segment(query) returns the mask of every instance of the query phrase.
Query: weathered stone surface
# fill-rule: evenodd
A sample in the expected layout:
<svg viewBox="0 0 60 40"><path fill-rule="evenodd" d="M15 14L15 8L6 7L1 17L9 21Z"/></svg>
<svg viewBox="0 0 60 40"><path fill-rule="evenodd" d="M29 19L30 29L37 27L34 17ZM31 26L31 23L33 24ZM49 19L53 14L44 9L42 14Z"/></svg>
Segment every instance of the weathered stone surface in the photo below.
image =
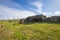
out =
<svg viewBox="0 0 60 40"><path fill-rule="evenodd" d="M20 19L19 24L23 24L25 21L25 19Z"/></svg>

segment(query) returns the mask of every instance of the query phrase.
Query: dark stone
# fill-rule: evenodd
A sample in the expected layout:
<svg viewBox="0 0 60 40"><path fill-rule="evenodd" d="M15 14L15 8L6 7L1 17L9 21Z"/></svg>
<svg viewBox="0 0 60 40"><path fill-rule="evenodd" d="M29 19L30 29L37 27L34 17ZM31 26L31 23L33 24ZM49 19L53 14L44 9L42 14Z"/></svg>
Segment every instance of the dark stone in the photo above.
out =
<svg viewBox="0 0 60 40"><path fill-rule="evenodd" d="M46 16L42 15L37 15L33 16L27 17L25 21L28 22L41 22L45 20Z"/></svg>
<svg viewBox="0 0 60 40"><path fill-rule="evenodd" d="M60 16L54 16L47 18L47 21L58 22L60 22Z"/></svg>
<svg viewBox="0 0 60 40"><path fill-rule="evenodd" d="M25 21L25 19L20 19L19 24L23 24Z"/></svg>

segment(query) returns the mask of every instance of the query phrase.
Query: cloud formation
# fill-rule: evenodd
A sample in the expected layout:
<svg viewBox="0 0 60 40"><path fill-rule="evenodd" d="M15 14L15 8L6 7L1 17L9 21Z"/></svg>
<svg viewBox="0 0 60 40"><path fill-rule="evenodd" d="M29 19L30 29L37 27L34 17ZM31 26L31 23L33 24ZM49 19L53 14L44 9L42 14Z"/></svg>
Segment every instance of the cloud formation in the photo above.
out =
<svg viewBox="0 0 60 40"><path fill-rule="evenodd" d="M40 1L36 1L31 3L30 4L36 7L37 7L37 9L33 9L35 10L37 14L43 14L42 9L43 5Z"/></svg>
<svg viewBox="0 0 60 40"><path fill-rule="evenodd" d="M19 10L12 8L2 5L0 5L0 15L4 16L1 18L4 19L11 19L22 18L26 18L26 17L35 15L35 13L30 11L24 10Z"/></svg>
<svg viewBox="0 0 60 40"><path fill-rule="evenodd" d="M37 7L38 9L42 10L42 5L43 7L42 3L38 2L40 1L36 1L30 4L33 5Z"/></svg>
<svg viewBox="0 0 60 40"><path fill-rule="evenodd" d="M56 11L55 14L56 15L60 15L60 11Z"/></svg>
<svg viewBox="0 0 60 40"><path fill-rule="evenodd" d="M42 14L47 16L60 15L60 0L45 0L47 1L41 0L45 2L44 3L39 0L28 0L30 1L24 0L0 0L0 19L11 19L22 18L26 18L28 16L37 15ZM58 10L58 11L57 12L57 10Z"/></svg>
<svg viewBox="0 0 60 40"><path fill-rule="evenodd" d="M0 4L2 4L9 7L17 9L24 9L22 6L15 2L11 0L0 0Z"/></svg>

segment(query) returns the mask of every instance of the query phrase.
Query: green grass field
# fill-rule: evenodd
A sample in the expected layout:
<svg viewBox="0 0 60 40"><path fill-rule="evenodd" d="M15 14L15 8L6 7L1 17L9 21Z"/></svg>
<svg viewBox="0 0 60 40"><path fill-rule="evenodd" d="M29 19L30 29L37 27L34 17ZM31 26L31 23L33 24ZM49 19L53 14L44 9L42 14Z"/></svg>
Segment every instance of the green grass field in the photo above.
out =
<svg viewBox="0 0 60 40"><path fill-rule="evenodd" d="M23 24L19 24L17 20L12 20L14 21L0 21L0 36L0 40L60 40L60 23L56 22L58 23L50 23L52 22L48 23L47 22L41 23L29 23ZM4 26L1 27L2 24Z"/></svg>

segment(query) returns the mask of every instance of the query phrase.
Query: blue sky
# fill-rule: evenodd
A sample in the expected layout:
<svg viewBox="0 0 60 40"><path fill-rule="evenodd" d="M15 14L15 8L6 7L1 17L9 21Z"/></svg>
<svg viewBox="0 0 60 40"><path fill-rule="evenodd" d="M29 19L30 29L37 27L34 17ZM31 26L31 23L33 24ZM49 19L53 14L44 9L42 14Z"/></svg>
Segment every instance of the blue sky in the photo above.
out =
<svg viewBox="0 0 60 40"><path fill-rule="evenodd" d="M37 15L42 14L48 16L53 16L57 15L60 16L60 0L0 0L0 19L12 19L21 18L25 18L29 16Z"/></svg>

